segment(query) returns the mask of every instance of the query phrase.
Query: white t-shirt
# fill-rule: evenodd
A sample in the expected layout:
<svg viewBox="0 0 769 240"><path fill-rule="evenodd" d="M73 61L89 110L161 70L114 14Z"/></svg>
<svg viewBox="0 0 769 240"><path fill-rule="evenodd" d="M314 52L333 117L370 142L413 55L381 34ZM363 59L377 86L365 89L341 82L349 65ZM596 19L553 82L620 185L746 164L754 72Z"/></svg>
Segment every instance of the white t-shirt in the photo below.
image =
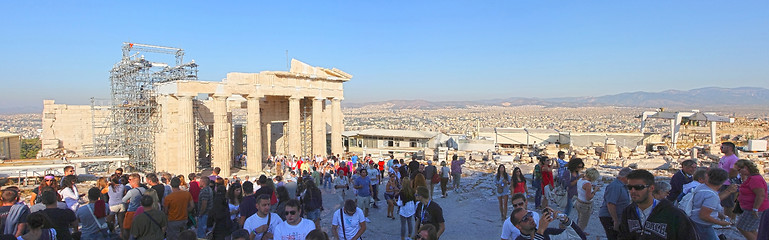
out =
<svg viewBox="0 0 769 240"><path fill-rule="evenodd" d="M270 218L270 224L268 228L268 232L273 233L276 226L282 222L280 216L275 213L270 213L272 217L266 216L263 218L259 217L257 213L256 213L246 219L244 223L243 229L247 230L251 233L253 233L255 229L263 225L267 224L268 218ZM261 239L263 234L256 233L255 239Z"/></svg>
<svg viewBox="0 0 769 240"><path fill-rule="evenodd" d="M356 212L351 216L344 214L344 234L342 231L338 231L339 240L351 240L360 229L360 223L365 222L365 218L364 213L360 208L356 208ZM338 209L333 215L332 222L333 227L337 227L341 229L340 212ZM345 239L343 235L346 233L347 238Z"/></svg>
<svg viewBox="0 0 769 240"><path fill-rule="evenodd" d="M379 180L378 178L380 173L378 169L368 168L370 169L367 169L369 179L371 180L371 184L373 185L377 185L379 184Z"/></svg>
<svg viewBox="0 0 769 240"><path fill-rule="evenodd" d="M315 225L313 221L306 219L302 218L299 223L295 226L290 225L286 221L282 222L275 227L273 231L273 240L292 240L305 239L307 234L311 231L315 229Z"/></svg>
<svg viewBox="0 0 769 240"><path fill-rule="evenodd" d="M512 224L510 217L509 217L504 221L501 235L501 239L513 240L515 239L521 234L519 229ZM535 222L538 228L539 218L540 220L539 214L535 212L529 211L530 212L531 212Z"/></svg>

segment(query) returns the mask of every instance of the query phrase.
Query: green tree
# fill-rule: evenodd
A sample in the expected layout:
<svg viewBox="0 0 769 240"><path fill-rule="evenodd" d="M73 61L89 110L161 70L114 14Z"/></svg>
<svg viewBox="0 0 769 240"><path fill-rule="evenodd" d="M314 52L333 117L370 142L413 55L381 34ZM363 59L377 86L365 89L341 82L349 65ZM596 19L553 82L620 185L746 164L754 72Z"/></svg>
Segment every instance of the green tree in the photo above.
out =
<svg viewBox="0 0 769 240"><path fill-rule="evenodd" d="M34 159L41 148L41 142L39 138L34 138L32 139L22 139L21 146L21 158L24 159Z"/></svg>

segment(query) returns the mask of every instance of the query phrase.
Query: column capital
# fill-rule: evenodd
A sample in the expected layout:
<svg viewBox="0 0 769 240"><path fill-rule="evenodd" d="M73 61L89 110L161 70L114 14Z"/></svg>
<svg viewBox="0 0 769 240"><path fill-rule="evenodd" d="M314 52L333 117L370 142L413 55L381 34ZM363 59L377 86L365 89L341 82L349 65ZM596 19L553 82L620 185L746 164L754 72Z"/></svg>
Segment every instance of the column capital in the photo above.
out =
<svg viewBox="0 0 769 240"><path fill-rule="evenodd" d="M216 100L225 100L230 96L228 95L213 94L208 96L212 97Z"/></svg>
<svg viewBox="0 0 769 240"><path fill-rule="evenodd" d="M260 98L264 97L264 95L258 94L241 94L242 97L248 99L262 99Z"/></svg>
<svg viewBox="0 0 769 240"><path fill-rule="evenodd" d="M299 100L303 98L303 97L292 95L293 96L289 96L288 99L291 100Z"/></svg>
<svg viewBox="0 0 769 240"><path fill-rule="evenodd" d="M178 98L192 98L197 96L197 95L190 93L176 93L172 95Z"/></svg>

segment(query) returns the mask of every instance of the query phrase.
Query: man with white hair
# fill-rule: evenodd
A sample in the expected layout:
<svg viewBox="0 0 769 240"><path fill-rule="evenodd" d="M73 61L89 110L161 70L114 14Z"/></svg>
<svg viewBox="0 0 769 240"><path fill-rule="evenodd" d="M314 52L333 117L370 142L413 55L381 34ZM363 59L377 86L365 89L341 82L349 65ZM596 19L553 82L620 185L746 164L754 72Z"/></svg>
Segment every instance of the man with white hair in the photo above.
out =
<svg viewBox="0 0 769 240"><path fill-rule="evenodd" d="M433 195L434 185L435 184L432 180L433 176L437 173L437 169L435 165L434 167L432 160L428 160L427 162L427 166L424 168L424 172L423 173L426 180L427 186L429 190L430 195L431 199Z"/></svg>

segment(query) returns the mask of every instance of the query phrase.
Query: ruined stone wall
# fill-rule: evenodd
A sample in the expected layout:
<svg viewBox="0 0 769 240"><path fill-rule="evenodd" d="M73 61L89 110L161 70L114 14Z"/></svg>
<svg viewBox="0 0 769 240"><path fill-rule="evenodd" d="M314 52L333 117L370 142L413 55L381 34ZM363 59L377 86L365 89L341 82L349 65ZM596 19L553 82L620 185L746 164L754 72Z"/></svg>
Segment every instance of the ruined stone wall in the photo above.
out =
<svg viewBox="0 0 769 240"><path fill-rule="evenodd" d="M93 145L92 113L91 106L87 105L77 105L55 104L54 100L44 100L41 140L42 144L41 151L45 157L45 151L52 151L56 149L63 148L75 152L80 155L87 154ZM108 113L107 111L100 112L96 111L97 118L106 118Z"/></svg>

